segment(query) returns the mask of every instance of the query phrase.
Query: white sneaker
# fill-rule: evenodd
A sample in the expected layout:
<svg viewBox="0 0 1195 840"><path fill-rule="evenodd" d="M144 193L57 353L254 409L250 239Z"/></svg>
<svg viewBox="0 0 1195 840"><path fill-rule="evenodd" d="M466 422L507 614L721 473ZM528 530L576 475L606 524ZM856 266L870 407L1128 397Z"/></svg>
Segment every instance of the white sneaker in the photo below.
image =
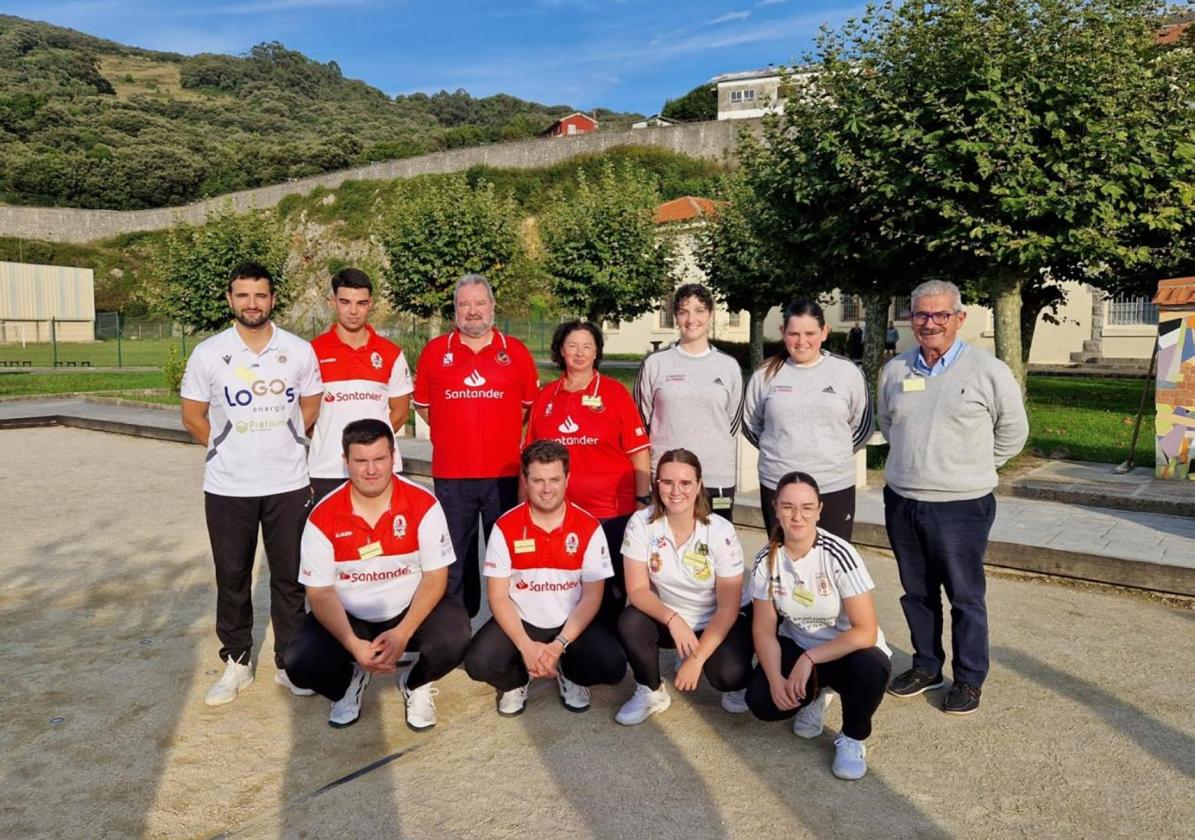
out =
<svg viewBox="0 0 1195 840"><path fill-rule="evenodd" d="M746 689L736 691L722 692L721 705L724 710L733 714L741 714L747 712L749 709L745 699Z"/></svg>
<svg viewBox="0 0 1195 840"><path fill-rule="evenodd" d="M824 713L832 701L833 693L823 690L820 695L810 703L800 709L793 719L792 729L795 734L802 738L811 739L820 736L824 729Z"/></svg>
<svg viewBox="0 0 1195 840"><path fill-rule="evenodd" d="M227 661L225 671L218 681L208 691L205 697L205 703L210 706L217 706L232 702L237 696L239 692L253 683L254 679L254 674L250 664L242 664L235 661L230 657Z"/></svg>
<svg viewBox="0 0 1195 840"><path fill-rule="evenodd" d="M660 687L654 691L641 684L637 684L633 695L619 710L615 717L616 722L625 725L635 725L640 724L653 714L666 710L671 705L671 698L666 689L665 685L661 683Z"/></svg>
<svg viewBox="0 0 1195 840"><path fill-rule="evenodd" d="M557 678L561 701L565 708L572 712L581 713L587 711L590 707L590 694L588 688L574 683L566 678L562 673L558 673Z"/></svg>
<svg viewBox="0 0 1195 840"><path fill-rule="evenodd" d="M404 672L399 685L406 704L406 722L411 729L418 732L433 728L437 721L436 708L434 698L439 692L430 682L412 690L407 688L407 680L410 672Z"/></svg>
<svg viewBox="0 0 1195 840"><path fill-rule="evenodd" d="M856 740L841 733L835 740L836 754L832 766L832 772L838 778L848 780L856 780L862 778L868 769L865 760L866 748L864 742Z"/></svg>
<svg viewBox="0 0 1195 840"><path fill-rule="evenodd" d="M522 714L525 708L530 681L528 684L500 693L497 703L497 711L501 716L512 717Z"/></svg>
<svg viewBox="0 0 1195 840"><path fill-rule="evenodd" d="M278 669L275 674L274 678L274 682L287 688L296 696L311 696L315 694L313 690L305 688L301 688L293 684L284 669Z"/></svg>
<svg viewBox="0 0 1195 840"><path fill-rule="evenodd" d="M369 684L371 678L370 674L354 662L352 677L343 697L333 703L329 719L329 725L335 728L344 728L356 723L359 718L362 700L365 690Z"/></svg>

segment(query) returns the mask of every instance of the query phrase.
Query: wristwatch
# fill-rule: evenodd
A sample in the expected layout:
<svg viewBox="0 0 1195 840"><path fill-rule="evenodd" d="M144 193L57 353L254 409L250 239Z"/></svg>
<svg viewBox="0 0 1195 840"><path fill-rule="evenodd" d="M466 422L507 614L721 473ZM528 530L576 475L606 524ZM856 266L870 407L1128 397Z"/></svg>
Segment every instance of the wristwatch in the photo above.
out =
<svg viewBox="0 0 1195 840"><path fill-rule="evenodd" d="M643 495L635 497L636 501L649 506L652 502L652 496L649 494L645 494Z"/></svg>
<svg viewBox="0 0 1195 840"><path fill-rule="evenodd" d="M566 652L568 648L571 643L570 640L561 634L559 634L555 637L554 641L559 642L562 647L562 654Z"/></svg>

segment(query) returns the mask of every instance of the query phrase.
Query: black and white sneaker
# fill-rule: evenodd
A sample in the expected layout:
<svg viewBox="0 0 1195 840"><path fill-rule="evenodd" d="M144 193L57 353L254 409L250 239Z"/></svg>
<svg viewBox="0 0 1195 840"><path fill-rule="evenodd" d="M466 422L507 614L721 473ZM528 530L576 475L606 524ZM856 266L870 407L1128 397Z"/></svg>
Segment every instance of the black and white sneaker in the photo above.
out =
<svg viewBox="0 0 1195 840"><path fill-rule="evenodd" d="M362 699L365 691L370 681L370 674L354 662L353 667L353 676L343 697L333 703L329 719L329 725L335 728L343 728L353 725L359 719Z"/></svg>
<svg viewBox="0 0 1195 840"><path fill-rule="evenodd" d="M943 687L945 683L941 673L935 674L921 669L913 668L902 673L893 679L887 687L887 692L894 696L905 698L916 696L927 691Z"/></svg>

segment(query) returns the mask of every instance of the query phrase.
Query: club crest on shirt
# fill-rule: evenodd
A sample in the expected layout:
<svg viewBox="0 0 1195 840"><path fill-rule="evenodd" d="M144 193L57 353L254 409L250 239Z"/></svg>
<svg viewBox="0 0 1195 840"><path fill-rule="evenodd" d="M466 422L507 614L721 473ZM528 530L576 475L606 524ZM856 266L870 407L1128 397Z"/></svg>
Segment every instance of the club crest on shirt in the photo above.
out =
<svg viewBox="0 0 1195 840"><path fill-rule="evenodd" d="M405 515L399 514L394 517L392 525L394 538L404 538L407 532L407 521Z"/></svg>
<svg viewBox="0 0 1195 840"><path fill-rule="evenodd" d="M577 553L579 546L579 536L574 532L569 532L566 537L565 542L566 553L573 554Z"/></svg>
<svg viewBox="0 0 1195 840"><path fill-rule="evenodd" d="M378 351L371 352L370 360L371 364L374 369L381 369L383 365L383 360L381 355Z"/></svg>
<svg viewBox="0 0 1195 840"><path fill-rule="evenodd" d="M828 576L823 572L818 572L815 576L815 584L817 593L823 597L828 597L831 593L830 584Z"/></svg>
<svg viewBox="0 0 1195 840"><path fill-rule="evenodd" d="M545 406L544 417L551 416L553 409L553 404L550 400Z"/></svg>
<svg viewBox="0 0 1195 840"><path fill-rule="evenodd" d="M442 358L442 366L448 366L453 364L453 353L449 351L445 352Z"/></svg>
<svg viewBox="0 0 1195 840"><path fill-rule="evenodd" d="M511 360L507 352L503 350L498 352L495 357L495 361L499 364L505 366L510 364Z"/></svg>
<svg viewBox="0 0 1195 840"><path fill-rule="evenodd" d="M655 539L655 543L657 548L661 549L666 547L668 543L666 536L660 536Z"/></svg>
<svg viewBox="0 0 1195 840"><path fill-rule="evenodd" d="M649 564L651 572L657 574L660 572L662 565L662 561L659 552L654 552L650 555Z"/></svg>

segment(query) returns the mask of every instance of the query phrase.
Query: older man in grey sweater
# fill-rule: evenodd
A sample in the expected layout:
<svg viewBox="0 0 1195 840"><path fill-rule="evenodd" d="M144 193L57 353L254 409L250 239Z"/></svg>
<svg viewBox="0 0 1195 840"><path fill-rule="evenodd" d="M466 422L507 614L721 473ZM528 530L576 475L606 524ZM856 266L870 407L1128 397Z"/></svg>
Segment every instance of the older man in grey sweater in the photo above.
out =
<svg viewBox="0 0 1195 840"><path fill-rule="evenodd" d="M1004 363L957 338L966 316L957 286L945 281L929 281L912 292L912 327L918 346L895 357L882 370L877 391L877 420L891 447L886 465L885 522L905 593L901 599L914 650L912 668L893 679L888 690L897 697L910 697L943 686L942 588L951 602L953 685L942 704L945 712L964 715L977 709L989 665L983 560L995 511L996 470L1023 448L1029 430L1020 387Z"/></svg>

